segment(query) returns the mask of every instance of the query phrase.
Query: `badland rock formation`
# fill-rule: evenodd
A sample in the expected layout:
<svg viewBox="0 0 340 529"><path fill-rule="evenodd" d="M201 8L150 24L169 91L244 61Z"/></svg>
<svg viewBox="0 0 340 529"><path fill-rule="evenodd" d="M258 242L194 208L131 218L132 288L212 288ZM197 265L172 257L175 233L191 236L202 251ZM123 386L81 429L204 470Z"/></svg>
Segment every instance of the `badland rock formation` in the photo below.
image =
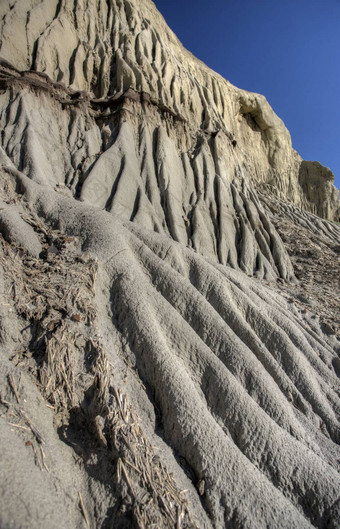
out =
<svg viewBox="0 0 340 529"><path fill-rule="evenodd" d="M263 96L237 89L185 50L150 0L5 0L0 7L0 225L2 302L0 306L1 351L0 380L1 465L0 526L8 528L126 528L130 527L223 528L336 528L340 522L340 427L339 293L340 206L332 172L317 162L304 161L292 147L289 133Z"/></svg>

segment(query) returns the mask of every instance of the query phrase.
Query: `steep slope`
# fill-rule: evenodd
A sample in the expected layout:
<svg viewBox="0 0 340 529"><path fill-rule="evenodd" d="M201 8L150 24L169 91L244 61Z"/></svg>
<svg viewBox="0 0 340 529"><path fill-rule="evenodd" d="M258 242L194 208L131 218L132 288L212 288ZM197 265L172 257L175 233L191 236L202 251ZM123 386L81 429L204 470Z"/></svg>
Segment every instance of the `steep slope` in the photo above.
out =
<svg viewBox="0 0 340 529"><path fill-rule="evenodd" d="M130 88L142 94L162 111L187 124L184 130L176 126L176 132L180 137L176 147L180 154L194 152L203 139L208 140L219 131L224 154L218 153L219 163L218 173L224 176L225 166L229 166L227 176L232 181L240 165L248 169L254 179L272 184L280 195L321 216L332 219L339 209L338 196L332 184L331 172L313 163L305 162L293 151L289 133L282 122L274 113L263 96L239 90L213 72L187 52L169 29L151 1L145 0L137 3L129 1L67 2L52 0L16 1L11 10L3 6L2 31L0 55L22 71L31 70L42 72L50 78L78 91L85 91L101 100L120 94ZM236 151L227 148L233 140L237 145ZM104 122L110 126L110 118L103 116ZM21 37L13 42L13 32Z"/></svg>
<svg viewBox="0 0 340 529"><path fill-rule="evenodd" d="M12 112L2 115L1 124L4 130L2 146L14 163L37 180L65 185L83 200L107 209L113 208L129 219L143 222L145 226L168 232L178 241L189 244L207 255L214 253L220 262L235 265L240 258L232 240L246 238L254 246L243 268L267 269L268 249L261 251L265 240L272 237L259 221L259 234L248 233L247 218L236 219L233 210L240 201L231 186L244 193L256 209L253 198L243 189L244 181L249 179L271 184L276 195L325 218L339 220L338 193L332 183L332 172L316 163L302 161L292 147L289 133L262 96L239 90L210 70L183 48L150 1L133 2L58 2L50 0L25 2L16 1L12 9L3 8L0 56L20 71L28 70L37 74L20 75L14 71L4 71L2 84L13 88L3 96L2 108L12 107ZM33 84L37 92L45 91L45 97L32 97L32 91L14 89L18 85ZM50 135L40 132L46 128L45 116L53 116L49 121ZM266 258L264 264L256 264L259 255ZM54 91L49 80L61 84ZM23 38L13 41L13 30ZM47 94L58 100L62 105L56 105ZM20 150L18 144L22 135L25 139Z"/></svg>
<svg viewBox="0 0 340 529"><path fill-rule="evenodd" d="M20 75L8 68L3 73L3 86L7 87L2 96L3 150L16 166L37 182L59 188L84 201L165 234L205 255L249 273L264 277L280 275L288 279L293 275L288 257L272 225L264 219L261 206L250 186L246 172L239 164L236 177L227 175L235 168L227 166L223 153L234 149L226 135L219 133L208 138L201 131L191 150L180 153L178 146L187 140L186 124L168 113L164 116L158 105L143 106L139 100L139 94L129 89L128 93L115 99L110 107L108 102L85 102L45 79L41 80L34 74ZM92 111L93 106L106 109L102 112Z"/></svg>
<svg viewBox="0 0 340 529"><path fill-rule="evenodd" d="M185 51L150 1L17 0L1 3L0 154L1 331L0 404L1 438L0 527L61 527L258 528L337 528L340 522L340 452L339 448L340 370L338 328L340 226L312 214L334 219L339 213L339 202L330 171L314 162L304 162L292 148L289 133L262 96L238 90ZM324 275L316 272L312 259L322 254L330 266Z"/></svg>
<svg viewBox="0 0 340 529"><path fill-rule="evenodd" d="M154 520L141 500L150 498L150 481L141 486L138 466L146 463L136 455L141 433L127 444L119 445L119 427L112 395L128 393L143 429L157 452L175 475L180 487L188 490L195 523L203 527L299 527L336 527L338 522L339 458L339 364L331 343L316 327L310 328L296 309L273 291L229 267L218 265L168 238L140 228L113 215L74 201L34 182L10 167L3 172L3 189L7 189L3 206L8 221L4 233L13 246L4 251L8 264L3 263L4 285L2 379L2 405L4 444L13 444L19 466L11 465L10 473L16 477L7 487L2 508L4 527L13 519L43 528L46 515L52 526L82 526L81 513L76 511L79 490L85 499L87 516L95 527L132 526L142 527L137 511L146 509L146 521ZM27 446L43 447L42 474L33 490L23 478L21 467ZM36 255L39 243L42 249L38 259L14 248L25 225L27 251ZM97 363L104 362L107 392L97 404L102 392ZM17 488L23 492L23 505L8 500ZM201 512L199 499L188 479L200 490L202 506L210 518ZM155 498L158 510L168 512L158 498L164 495L162 489ZM169 524L181 510L171 499L170 506L175 509ZM77 472L73 476L72 451L77 462ZM118 484L127 480L128 490L120 490ZM125 475L119 469L119 460L124 460ZM156 517L156 526L169 526ZM28 271L22 277L22 258ZM46 402L50 409L48 414L41 412ZM44 445L35 438L37 429ZM173 456L163 445L172 446ZM50 488L57 487L56 499ZM39 399L37 387L46 400ZM68 509L59 510L64 501Z"/></svg>

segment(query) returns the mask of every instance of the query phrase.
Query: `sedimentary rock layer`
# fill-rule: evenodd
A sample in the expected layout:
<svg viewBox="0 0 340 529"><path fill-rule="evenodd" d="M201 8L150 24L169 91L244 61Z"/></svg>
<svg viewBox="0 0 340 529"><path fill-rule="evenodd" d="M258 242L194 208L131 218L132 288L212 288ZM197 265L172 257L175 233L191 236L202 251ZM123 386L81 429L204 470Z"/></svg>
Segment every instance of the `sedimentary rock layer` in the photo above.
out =
<svg viewBox="0 0 340 529"><path fill-rule="evenodd" d="M238 89L213 72L184 49L176 37L169 29L151 1L132 2L127 0L111 2L101 1L85 1L67 2L52 0L34 1L21 0L13 4L2 2L0 56L21 71L35 71L69 88L82 92L81 101L88 94L104 103L107 109L96 127L87 125L86 130L81 127L77 134L78 147L71 145L72 153L82 160L90 147L94 162L99 156L101 148L106 150L105 139L108 134L114 137L119 133L112 117L110 98L131 89L144 95L163 113L187 125L174 128L169 122L166 126L167 134L175 137L175 149L180 160L181 172L194 165L192 159L200 153L200 146L207 143L215 148L215 172L230 182L243 170L247 170L252 180L272 184L275 193L320 216L331 219L339 217L338 194L333 185L333 174L316 163L304 162L292 148L289 133L282 122L275 114L263 96ZM99 146L89 142L89 130L95 135Z"/></svg>
<svg viewBox="0 0 340 529"><path fill-rule="evenodd" d="M54 187L60 191L158 232L168 234L174 239L219 262L261 277L281 276L288 280L292 275L292 270L284 248L274 228L266 218L245 170L238 162L230 138L221 132L206 137L201 131L191 150L184 152L179 144L187 139L187 124L158 105L143 101L140 95L132 90L105 103L95 100L85 102L47 80L32 74L21 76L7 67L3 72L4 92L1 97L3 111L0 118L3 127L2 140L3 144L2 155L5 164L12 163L36 182ZM225 152L229 152L233 165L226 166Z"/></svg>
<svg viewBox="0 0 340 529"><path fill-rule="evenodd" d="M45 528L80 527L239 528L336 528L340 522L339 431L340 386L339 344L329 310L307 311L294 302L294 283L299 296L304 287L295 258L292 262L282 238L294 236L294 229L307 230L303 242L312 247L313 237L332 259L338 259L339 226L312 213L334 220L340 211L331 172L317 163L303 161L292 148L289 133L263 97L237 89L186 52L150 1L19 0L1 3L0 42L0 243L1 329L0 408L1 433L0 526ZM320 295L319 303L325 305L328 299ZM334 298L340 289L334 282Z"/></svg>

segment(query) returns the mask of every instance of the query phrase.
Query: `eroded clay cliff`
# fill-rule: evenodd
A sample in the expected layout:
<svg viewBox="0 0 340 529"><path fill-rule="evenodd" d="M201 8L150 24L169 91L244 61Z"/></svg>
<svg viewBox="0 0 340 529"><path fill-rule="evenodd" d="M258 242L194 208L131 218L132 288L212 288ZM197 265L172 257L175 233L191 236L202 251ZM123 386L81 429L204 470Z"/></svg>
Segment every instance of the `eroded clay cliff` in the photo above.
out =
<svg viewBox="0 0 340 529"><path fill-rule="evenodd" d="M238 90L185 51L150 0L8 1L1 3L0 56L0 149L1 315L0 414L1 434L0 525L7 528L113 527L206 528L336 528L340 520L339 440L340 372L337 306L340 226L328 220L338 216L339 202L330 171L315 162L304 162L292 148L289 133L262 96ZM327 276L314 269L313 255L328 260Z"/></svg>
<svg viewBox="0 0 340 529"><path fill-rule="evenodd" d="M258 206L249 189L256 183L269 184L276 195L325 218L337 220L339 213L338 191L334 188L332 173L316 163L304 162L292 148L289 132L262 96L237 89L187 52L167 26L152 2L55 2L25 2L14 2L12 9L3 8L0 55L19 72L3 66L2 86L11 88L3 93L2 108L12 108L1 116L3 150L18 167L37 181L66 187L74 196L108 210L113 209L128 219L141 222L148 228L169 233L172 237L206 255L214 255L221 263L238 264L248 273L267 274L270 266L287 278L291 272L284 258L278 263L270 246L278 244L271 228L263 224ZM234 239L246 241L247 257L242 259ZM45 134L47 117L49 133Z"/></svg>

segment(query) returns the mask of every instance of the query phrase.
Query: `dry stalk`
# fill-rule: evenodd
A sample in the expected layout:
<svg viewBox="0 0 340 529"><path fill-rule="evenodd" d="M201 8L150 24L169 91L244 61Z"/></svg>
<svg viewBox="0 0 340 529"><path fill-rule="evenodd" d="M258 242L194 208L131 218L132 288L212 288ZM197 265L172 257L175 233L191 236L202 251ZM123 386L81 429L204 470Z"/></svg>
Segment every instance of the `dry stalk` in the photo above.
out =
<svg viewBox="0 0 340 529"><path fill-rule="evenodd" d="M39 444L44 444L44 440L41 434L40 433L32 423L31 421L24 412L20 409L19 410L19 414L25 422L32 432L32 433L36 439Z"/></svg>
<svg viewBox="0 0 340 529"><path fill-rule="evenodd" d="M49 472L49 469L46 463L46 457L43 449L41 444L39 445L40 447L41 456L43 464L43 465L46 471Z"/></svg>
<svg viewBox="0 0 340 529"><path fill-rule="evenodd" d="M18 404L20 404L20 401L19 397L14 380L12 375L11 374L7 374L9 375L7 376L9 384L14 394Z"/></svg>
<svg viewBox="0 0 340 529"><path fill-rule="evenodd" d="M81 511L85 520L86 524L88 527L90 526L89 521L88 515L83 501L82 496L80 492L78 492L79 503Z"/></svg>

